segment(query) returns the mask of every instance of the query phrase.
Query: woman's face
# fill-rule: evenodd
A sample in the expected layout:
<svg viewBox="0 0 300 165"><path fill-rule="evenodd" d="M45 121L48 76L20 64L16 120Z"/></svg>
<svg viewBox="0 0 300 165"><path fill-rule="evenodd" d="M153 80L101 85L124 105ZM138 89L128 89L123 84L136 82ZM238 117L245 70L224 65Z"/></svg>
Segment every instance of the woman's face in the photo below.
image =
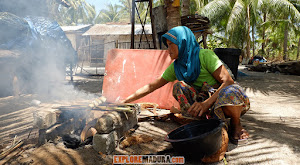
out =
<svg viewBox="0 0 300 165"><path fill-rule="evenodd" d="M173 60L178 58L178 46L172 42L168 40L167 41L168 49L171 59Z"/></svg>

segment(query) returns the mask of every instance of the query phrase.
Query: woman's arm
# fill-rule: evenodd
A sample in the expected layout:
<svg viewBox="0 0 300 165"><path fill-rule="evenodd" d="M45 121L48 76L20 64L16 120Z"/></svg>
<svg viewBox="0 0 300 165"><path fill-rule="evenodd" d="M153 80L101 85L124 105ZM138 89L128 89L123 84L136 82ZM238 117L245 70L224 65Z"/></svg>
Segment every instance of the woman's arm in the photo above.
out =
<svg viewBox="0 0 300 165"><path fill-rule="evenodd" d="M123 101L121 102L125 103L128 103L134 101L147 95L159 88L163 86L168 83L168 81L161 77L148 84L139 89L133 94L128 97Z"/></svg>
<svg viewBox="0 0 300 165"><path fill-rule="evenodd" d="M201 116L207 112L209 108L213 105L216 100L221 89L229 85L232 85L234 82L227 70L222 64L218 69L213 72L213 76L217 81L221 83L220 87L217 90L212 96L203 102L196 102L190 107L188 111L191 115L196 116Z"/></svg>

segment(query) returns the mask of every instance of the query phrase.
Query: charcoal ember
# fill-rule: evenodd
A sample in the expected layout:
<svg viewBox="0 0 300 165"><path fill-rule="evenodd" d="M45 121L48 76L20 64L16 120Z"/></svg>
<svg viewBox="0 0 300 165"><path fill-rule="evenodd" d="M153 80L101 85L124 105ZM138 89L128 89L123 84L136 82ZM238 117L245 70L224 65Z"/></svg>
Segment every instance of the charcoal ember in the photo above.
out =
<svg viewBox="0 0 300 165"><path fill-rule="evenodd" d="M67 134L62 137L64 145L68 148L70 148L74 149L79 147L80 145L81 139L80 141L80 136L73 134Z"/></svg>
<svg viewBox="0 0 300 165"><path fill-rule="evenodd" d="M63 143L67 148L70 148L75 149L82 146L92 144L93 139L92 135L91 137L89 137L82 142L81 141L80 136L79 136L75 134L67 134L62 137Z"/></svg>

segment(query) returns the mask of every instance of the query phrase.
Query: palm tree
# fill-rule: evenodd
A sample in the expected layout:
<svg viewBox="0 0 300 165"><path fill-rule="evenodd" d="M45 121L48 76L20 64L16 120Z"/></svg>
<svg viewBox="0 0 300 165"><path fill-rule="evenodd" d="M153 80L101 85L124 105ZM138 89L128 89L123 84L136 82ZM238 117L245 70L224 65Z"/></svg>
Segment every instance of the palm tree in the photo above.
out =
<svg viewBox="0 0 300 165"><path fill-rule="evenodd" d="M265 30L266 37L265 38L265 49L268 50L267 53L272 52L272 58L275 58L276 54L277 54L278 57L281 57L283 53L283 47L279 45L284 42L284 31L285 27L283 21L276 20L272 21L267 21L262 25L266 27ZM271 19L273 18L268 18Z"/></svg>
<svg viewBox="0 0 300 165"><path fill-rule="evenodd" d="M299 27L299 23L298 26L298 28L296 32L296 36L298 36L299 37L298 41L298 45L297 52L296 60L298 60L300 52L300 36L299 31L300 31ZM300 2L297 0L290 0L290 2L294 5L296 9L300 12Z"/></svg>
<svg viewBox="0 0 300 165"><path fill-rule="evenodd" d="M67 4L70 6L68 7L51 3L53 4L51 7L56 9L51 9L52 11L56 11L58 12L53 14L55 14L55 18L61 26L62 25L69 25L88 24L92 24L96 14L95 7L96 6L91 5L84 0L65 0L66 4Z"/></svg>
<svg viewBox="0 0 300 165"><path fill-rule="evenodd" d="M119 22L119 21L121 17L120 13L121 7L120 5L114 4L115 5L111 4L106 5L107 7L107 9L102 9L99 14L95 20L95 23L100 23L115 22Z"/></svg>
<svg viewBox="0 0 300 165"><path fill-rule="evenodd" d="M180 1L178 0L165 0L165 4L167 9L167 22L168 30L169 30L174 27L179 26L181 25L180 8Z"/></svg>
<svg viewBox="0 0 300 165"><path fill-rule="evenodd" d="M246 43L246 53L248 60L250 57L250 45L251 41L250 38L251 20L250 16L255 14L260 8L264 3L266 8L267 6L268 11L272 11L283 12L287 15L288 14L291 19L299 20L300 16L299 11L297 11L295 7L287 0L213 0L201 9L201 14L208 17L211 20L212 24L217 25L222 31L222 26L221 28L220 25L225 25L223 28L226 33L226 37L230 38L227 44L230 47L235 47L244 48L244 43Z"/></svg>
<svg viewBox="0 0 300 165"><path fill-rule="evenodd" d="M137 7L138 11L136 11L136 17L135 15L136 21L135 19L136 23L150 23L150 11L149 4L144 2L141 2L137 4L136 2L136 9Z"/></svg>
<svg viewBox="0 0 300 165"><path fill-rule="evenodd" d="M288 60L288 49L289 33L292 31L299 31L300 14L299 11L291 2L287 1L281 1L277 4L271 4L270 4L272 8L276 8L276 5L277 5L277 8L279 8L279 12L270 11L274 17L273 17L271 22L276 22L277 24L281 24L284 28L283 35L284 33L283 48L283 58L284 60Z"/></svg>
<svg viewBox="0 0 300 165"><path fill-rule="evenodd" d="M191 14L195 14L196 11L200 9L207 4L211 0L182 0L181 3L181 16L186 16Z"/></svg>
<svg viewBox="0 0 300 165"><path fill-rule="evenodd" d="M136 3L137 6L135 7L137 8L139 13L138 14L136 10L135 13L136 13L135 18L135 23L141 24L140 23L142 22L143 24L145 20L146 22L144 23L149 23L150 21L150 16L149 12L150 10L148 6L148 3L144 2L139 2L141 3ZM119 0L121 4L120 7L120 21L123 22L130 22L132 11L132 0ZM159 2L159 1L155 3L158 4Z"/></svg>
<svg viewBox="0 0 300 165"><path fill-rule="evenodd" d="M122 21L126 22L130 22L132 11L131 13L132 7L132 0L119 0L121 4L121 6L120 4L121 8L120 12L121 16L120 16Z"/></svg>
<svg viewBox="0 0 300 165"><path fill-rule="evenodd" d="M185 16L190 15L190 0L182 0L181 5L181 16Z"/></svg>

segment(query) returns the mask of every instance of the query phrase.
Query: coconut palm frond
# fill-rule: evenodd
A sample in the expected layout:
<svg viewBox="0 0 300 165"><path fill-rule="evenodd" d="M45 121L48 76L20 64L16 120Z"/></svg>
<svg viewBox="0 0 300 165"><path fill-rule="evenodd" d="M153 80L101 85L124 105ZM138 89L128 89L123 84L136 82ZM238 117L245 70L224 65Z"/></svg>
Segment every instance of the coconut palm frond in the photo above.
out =
<svg viewBox="0 0 300 165"><path fill-rule="evenodd" d="M105 9L101 10L97 17L95 21L95 23L101 23L114 22L118 22L120 18L120 5L107 4L109 5L105 5L107 6L107 10Z"/></svg>
<svg viewBox="0 0 300 165"><path fill-rule="evenodd" d="M107 21L108 22L112 22L112 20L110 16L106 13L102 13L100 14L100 18L102 18L102 19Z"/></svg>
<svg viewBox="0 0 300 165"><path fill-rule="evenodd" d="M202 8L209 3L209 0L195 0L196 8L198 10Z"/></svg>
<svg viewBox="0 0 300 165"><path fill-rule="evenodd" d="M242 22L246 21L245 20L246 4L241 0L237 0L234 5L229 17L226 29L227 32L229 33L233 32L236 28L236 26L239 26Z"/></svg>
<svg viewBox="0 0 300 165"><path fill-rule="evenodd" d="M256 19L259 18L258 10L262 3L262 0L252 0L250 3L251 11L252 16L253 14L253 18L254 20L252 21L256 22Z"/></svg>
<svg viewBox="0 0 300 165"><path fill-rule="evenodd" d="M77 2L73 0L66 0L66 2L70 4L70 7L74 8L75 7L76 7L75 3Z"/></svg>
<svg viewBox="0 0 300 165"><path fill-rule="evenodd" d="M119 19L120 17L118 12L112 19L112 22L117 22Z"/></svg>
<svg viewBox="0 0 300 165"><path fill-rule="evenodd" d="M200 14L209 18L211 22L216 22L222 20L231 9L230 2L230 0L214 0L209 3L202 8L201 8L199 12Z"/></svg>
<svg viewBox="0 0 300 165"><path fill-rule="evenodd" d="M297 9L292 3L287 0L270 0L268 4L270 8L271 8L276 11L277 10L281 10L283 13L284 14L290 15L297 20L300 21L300 13Z"/></svg>

